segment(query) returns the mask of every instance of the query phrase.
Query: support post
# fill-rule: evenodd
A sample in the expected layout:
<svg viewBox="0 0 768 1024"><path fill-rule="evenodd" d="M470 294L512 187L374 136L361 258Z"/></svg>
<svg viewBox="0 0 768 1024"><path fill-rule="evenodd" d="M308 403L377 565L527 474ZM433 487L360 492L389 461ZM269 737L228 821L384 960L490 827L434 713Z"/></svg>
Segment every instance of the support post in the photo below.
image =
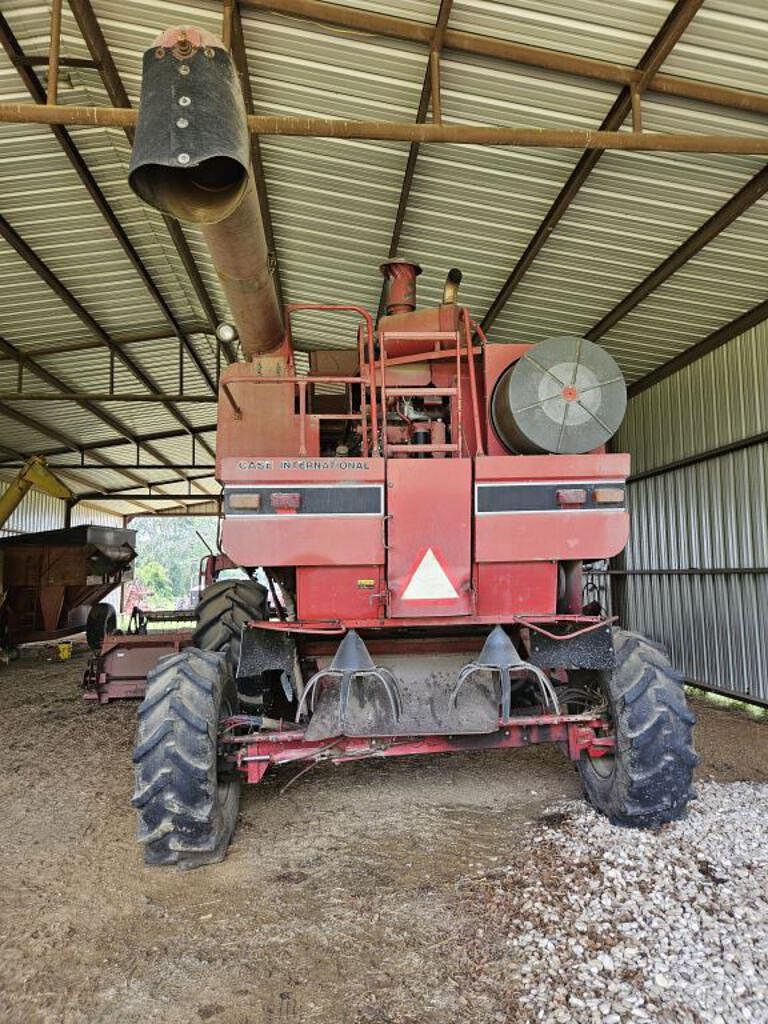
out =
<svg viewBox="0 0 768 1024"><path fill-rule="evenodd" d="M430 73L431 95L432 121L436 124L442 124L441 82L440 59L440 52L437 48L430 51Z"/></svg>
<svg viewBox="0 0 768 1024"><path fill-rule="evenodd" d="M631 86L631 95L632 117L633 131L639 134L642 130L641 93L636 83Z"/></svg>
<svg viewBox="0 0 768 1024"><path fill-rule="evenodd" d="M54 105L58 104L58 81L61 32L62 0L52 0L50 27L47 92L47 105Z"/></svg>

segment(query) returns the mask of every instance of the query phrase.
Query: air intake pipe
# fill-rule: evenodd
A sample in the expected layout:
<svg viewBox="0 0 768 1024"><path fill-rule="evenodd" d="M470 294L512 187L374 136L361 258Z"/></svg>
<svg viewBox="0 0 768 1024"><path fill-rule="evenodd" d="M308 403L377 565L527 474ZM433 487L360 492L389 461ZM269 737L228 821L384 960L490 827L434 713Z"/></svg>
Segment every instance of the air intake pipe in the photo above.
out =
<svg viewBox="0 0 768 1024"><path fill-rule="evenodd" d="M171 28L162 33L144 54L140 110L129 171L129 184L141 199L161 212L200 227L226 295L246 359L269 352L281 345L283 327L251 164L249 131L240 85L231 57L215 35L193 28Z"/></svg>

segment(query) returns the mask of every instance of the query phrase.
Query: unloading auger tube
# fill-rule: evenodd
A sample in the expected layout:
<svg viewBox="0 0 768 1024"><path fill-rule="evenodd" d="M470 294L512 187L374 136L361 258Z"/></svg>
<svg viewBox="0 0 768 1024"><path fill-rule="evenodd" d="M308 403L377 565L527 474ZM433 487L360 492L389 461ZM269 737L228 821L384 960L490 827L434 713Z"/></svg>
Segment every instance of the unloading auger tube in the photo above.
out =
<svg viewBox="0 0 768 1024"><path fill-rule="evenodd" d="M275 350L281 343L283 327L256 189L251 169L250 142L246 113L236 70L231 57L216 36L196 28L168 28L144 54L140 110L129 171L129 183L140 198L154 208L183 222L199 225L226 294L246 359Z"/></svg>

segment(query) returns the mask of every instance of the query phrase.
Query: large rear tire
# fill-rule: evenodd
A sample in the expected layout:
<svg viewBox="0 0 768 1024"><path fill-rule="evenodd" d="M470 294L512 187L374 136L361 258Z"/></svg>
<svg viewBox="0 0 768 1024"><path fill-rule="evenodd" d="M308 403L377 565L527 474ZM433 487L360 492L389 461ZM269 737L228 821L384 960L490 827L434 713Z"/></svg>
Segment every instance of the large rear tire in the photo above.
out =
<svg viewBox="0 0 768 1024"><path fill-rule="evenodd" d="M692 772L698 760L693 748L692 733L695 717L687 705L680 673L673 669L663 649L637 634L615 629L616 667L604 684L609 712L615 726L616 746L614 755L595 758L583 757L579 764L585 794L591 804L614 824L629 827L651 828L678 819L684 814L688 801L693 797Z"/></svg>
<svg viewBox="0 0 768 1024"><path fill-rule="evenodd" d="M216 583L203 591L197 609L197 626L193 639L194 646L202 650L223 652L227 654L233 673L236 673L240 657L242 627L249 621L265 619L267 590L255 581L229 580Z"/></svg>
<svg viewBox="0 0 768 1024"><path fill-rule="evenodd" d="M237 712L237 695L226 655L187 647L178 654L161 659L147 677L146 695L138 713L138 732L134 755L136 786L132 802L138 812L138 840L144 847L144 861L150 865L175 864L186 869L223 860L234 828L238 811L240 776L222 772L218 751L218 727L220 719Z"/></svg>

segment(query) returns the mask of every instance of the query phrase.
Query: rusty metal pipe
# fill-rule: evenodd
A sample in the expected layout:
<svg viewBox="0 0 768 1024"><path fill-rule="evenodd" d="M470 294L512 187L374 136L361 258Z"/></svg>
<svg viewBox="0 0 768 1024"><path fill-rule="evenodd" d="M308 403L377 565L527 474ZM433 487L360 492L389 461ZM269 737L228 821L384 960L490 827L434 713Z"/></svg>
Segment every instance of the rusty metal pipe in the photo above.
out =
<svg viewBox="0 0 768 1024"><path fill-rule="evenodd" d="M54 105L58 103L58 85L60 61L62 9L62 0L53 0L51 8L49 53L48 64L47 104Z"/></svg>
<svg viewBox="0 0 768 1024"><path fill-rule="evenodd" d="M273 276L274 264L267 246L259 202L251 168L249 127L237 75L231 56L216 36L194 28L171 28L161 34L144 56L141 102L129 175L130 186L145 202L164 213L200 227L225 292L246 359L279 348L283 335L283 325Z"/></svg>
<svg viewBox="0 0 768 1024"><path fill-rule="evenodd" d="M435 124L377 121L364 121L298 116L271 116L251 115L247 117L248 130L259 135L375 140L446 144L664 152L690 152L720 154L768 155L768 137L715 134L524 128L502 126ZM54 124L129 128L139 123L138 111L126 108L36 104L9 102L0 104L0 123Z"/></svg>
<svg viewBox="0 0 768 1024"><path fill-rule="evenodd" d="M417 264L408 260L395 258L385 261L379 268L385 279L386 297L386 311L387 315L413 312L416 308L416 277L422 273L422 268Z"/></svg>

